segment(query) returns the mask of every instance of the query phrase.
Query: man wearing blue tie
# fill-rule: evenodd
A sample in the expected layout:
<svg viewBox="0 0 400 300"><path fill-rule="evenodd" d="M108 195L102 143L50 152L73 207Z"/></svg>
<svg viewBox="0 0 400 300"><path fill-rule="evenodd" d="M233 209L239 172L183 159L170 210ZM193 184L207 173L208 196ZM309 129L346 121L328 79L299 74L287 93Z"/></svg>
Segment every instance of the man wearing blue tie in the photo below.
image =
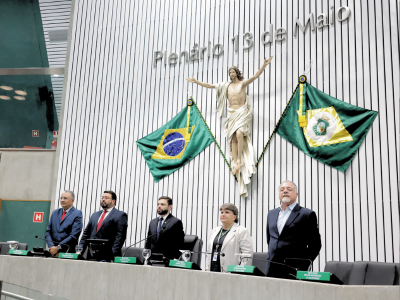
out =
<svg viewBox="0 0 400 300"><path fill-rule="evenodd" d="M75 247L78 243L78 239L82 229L82 212L76 209L73 205L75 198L73 191L66 190L61 195L60 202L61 208L54 210L51 216L46 232L45 238L51 254L55 255L59 252L63 252L67 251L71 252L75 252Z"/></svg>
<svg viewBox="0 0 400 300"><path fill-rule="evenodd" d="M182 221L171 214L172 206L172 198L165 196L159 198L157 206L157 213L159 216L150 222L148 230L148 238L145 245L145 249L151 249L152 253L160 253L170 259L179 258L181 254L179 251L183 245L185 233L184 234Z"/></svg>

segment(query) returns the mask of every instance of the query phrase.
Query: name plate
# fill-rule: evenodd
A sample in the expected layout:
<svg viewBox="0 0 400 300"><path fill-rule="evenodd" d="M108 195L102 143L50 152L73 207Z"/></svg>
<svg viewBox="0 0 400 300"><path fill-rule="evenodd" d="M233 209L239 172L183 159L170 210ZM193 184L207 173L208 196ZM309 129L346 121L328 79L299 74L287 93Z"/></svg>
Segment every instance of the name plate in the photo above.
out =
<svg viewBox="0 0 400 300"><path fill-rule="evenodd" d="M302 271L297 271L297 278L303 280L325 281L330 281L331 278L331 274L328 272L320 272Z"/></svg>
<svg viewBox="0 0 400 300"><path fill-rule="evenodd" d="M27 256L29 255L30 251L26 250L20 250L14 249L10 249L8 253L8 254L12 255Z"/></svg>
<svg viewBox="0 0 400 300"><path fill-rule="evenodd" d="M59 253L59 254L58 258L67 259L78 259L79 255L80 254L72 253Z"/></svg>
<svg viewBox="0 0 400 300"><path fill-rule="evenodd" d="M114 262L117 263L133 264L137 264L137 258L135 257L115 257Z"/></svg>
<svg viewBox="0 0 400 300"><path fill-rule="evenodd" d="M255 267L254 266L240 265L229 265L227 271L227 272L238 273L246 273L253 274L255 269Z"/></svg>
<svg viewBox="0 0 400 300"><path fill-rule="evenodd" d="M187 269L191 269L193 268L193 264L192 262L188 262L175 260L170 260L169 262L169 266L172 267L183 268Z"/></svg>

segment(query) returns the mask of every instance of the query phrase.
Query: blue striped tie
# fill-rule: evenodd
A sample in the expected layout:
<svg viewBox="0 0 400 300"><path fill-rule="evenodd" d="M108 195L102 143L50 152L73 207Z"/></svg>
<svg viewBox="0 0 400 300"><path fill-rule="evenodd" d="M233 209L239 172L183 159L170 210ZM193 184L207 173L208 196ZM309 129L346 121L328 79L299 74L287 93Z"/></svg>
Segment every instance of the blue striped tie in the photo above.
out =
<svg viewBox="0 0 400 300"><path fill-rule="evenodd" d="M158 240L159 236L161 230L161 226L163 222L163 218L161 217L160 219L158 228L157 233L157 238Z"/></svg>

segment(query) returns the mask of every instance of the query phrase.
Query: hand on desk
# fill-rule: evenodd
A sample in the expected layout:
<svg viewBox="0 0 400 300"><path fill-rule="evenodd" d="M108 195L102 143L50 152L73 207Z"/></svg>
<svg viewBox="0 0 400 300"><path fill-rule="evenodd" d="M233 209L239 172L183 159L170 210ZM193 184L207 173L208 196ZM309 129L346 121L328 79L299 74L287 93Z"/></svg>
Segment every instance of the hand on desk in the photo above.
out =
<svg viewBox="0 0 400 300"><path fill-rule="evenodd" d="M58 252L58 247L56 246L52 246L54 247L50 247L49 250L49 251L53 256L57 254Z"/></svg>

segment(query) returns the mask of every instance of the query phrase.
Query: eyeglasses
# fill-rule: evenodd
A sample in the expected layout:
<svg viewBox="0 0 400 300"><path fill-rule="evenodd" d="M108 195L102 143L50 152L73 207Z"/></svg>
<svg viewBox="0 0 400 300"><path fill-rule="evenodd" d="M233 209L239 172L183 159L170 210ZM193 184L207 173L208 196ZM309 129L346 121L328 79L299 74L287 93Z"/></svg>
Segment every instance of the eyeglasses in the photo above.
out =
<svg viewBox="0 0 400 300"><path fill-rule="evenodd" d="M101 197L101 200L106 200L111 199L111 197Z"/></svg>
<svg viewBox="0 0 400 300"><path fill-rule="evenodd" d="M280 192L284 192L286 190L290 192L295 190L294 189L289 187L287 188L282 188L278 191Z"/></svg>

